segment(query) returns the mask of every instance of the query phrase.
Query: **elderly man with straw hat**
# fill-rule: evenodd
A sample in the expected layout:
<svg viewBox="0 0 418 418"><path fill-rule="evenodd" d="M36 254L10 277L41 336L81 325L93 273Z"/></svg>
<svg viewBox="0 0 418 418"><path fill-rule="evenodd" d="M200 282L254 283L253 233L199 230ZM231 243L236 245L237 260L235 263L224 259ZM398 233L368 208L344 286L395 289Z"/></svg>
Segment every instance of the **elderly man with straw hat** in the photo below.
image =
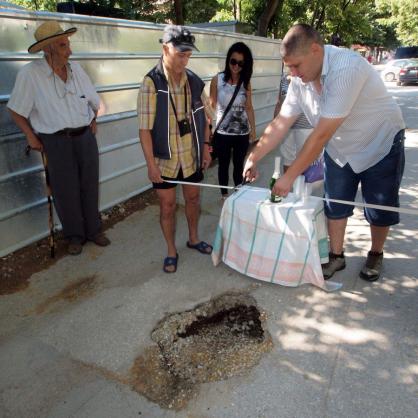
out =
<svg viewBox="0 0 418 418"><path fill-rule="evenodd" d="M37 28L34 35L36 42L28 48L28 53L35 53L42 50L45 56L41 59L33 61L20 70L8 104L13 120L26 136L30 148L45 153L47 158L50 183L55 206L63 228L64 237L68 240L68 253L72 255L80 254L84 243L89 240L100 246L106 246L111 243L102 232L98 204L98 149L95 136L96 130L96 118L100 100L89 78L80 65L74 62L68 63L71 52L69 37L77 31L75 27L65 30L55 21L46 21Z"/></svg>

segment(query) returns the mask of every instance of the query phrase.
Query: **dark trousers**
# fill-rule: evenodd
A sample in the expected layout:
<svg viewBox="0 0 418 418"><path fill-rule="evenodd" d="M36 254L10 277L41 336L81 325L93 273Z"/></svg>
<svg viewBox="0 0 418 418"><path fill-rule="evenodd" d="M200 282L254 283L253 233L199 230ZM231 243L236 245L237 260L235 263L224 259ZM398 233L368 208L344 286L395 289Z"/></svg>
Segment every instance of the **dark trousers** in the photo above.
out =
<svg viewBox="0 0 418 418"><path fill-rule="evenodd" d="M100 231L101 225L98 207L98 183L99 177L98 166L98 147L95 137L89 128L80 135L71 137L61 134L39 134L46 154L53 199L55 207L63 228L63 233L65 238L82 242L87 239L93 239Z"/></svg>
<svg viewBox="0 0 418 418"><path fill-rule="evenodd" d="M232 154L233 168L233 178L235 186L241 184L243 179L242 174L245 158L249 144L249 135L225 135L217 133L216 144L216 152L218 159L218 179L220 185L227 186L229 181L229 167ZM228 193L227 189L221 189L221 194L226 194Z"/></svg>

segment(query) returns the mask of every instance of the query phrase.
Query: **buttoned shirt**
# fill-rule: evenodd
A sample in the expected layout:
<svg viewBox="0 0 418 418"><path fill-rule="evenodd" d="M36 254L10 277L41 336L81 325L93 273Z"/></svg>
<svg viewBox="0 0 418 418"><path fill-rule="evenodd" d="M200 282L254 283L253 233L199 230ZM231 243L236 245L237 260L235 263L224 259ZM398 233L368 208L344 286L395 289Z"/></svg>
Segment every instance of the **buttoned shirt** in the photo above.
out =
<svg viewBox="0 0 418 418"><path fill-rule="evenodd" d="M359 54L349 50L325 45L323 63L320 80L322 89L320 94L316 90L312 82L304 83L297 77L293 77L280 113L284 116L293 116L304 113L312 126L316 126L321 118L346 118L326 145L326 150L330 157L342 168L348 162L355 173L359 173L376 164L389 153L396 133L405 127L401 112L399 107L390 95L375 69Z"/></svg>
<svg viewBox="0 0 418 418"><path fill-rule="evenodd" d="M53 72L46 59L42 58L26 65L19 72L10 99L7 105L10 109L29 120L34 130L40 133L53 133L66 128L76 128L89 125L100 105L100 99L88 76L77 62L67 63L67 78L66 83Z"/></svg>
<svg viewBox="0 0 418 418"><path fill-rule="evenodd" d="M169 137L171 153L171 159L166 159L154 158L161 172L163 177L176 178L181 167L184 178L191 176L196 170L195 162L196 156L196 152L191 133L185 135L180 137L178 125L174 111L170 100L169 112L170 122L169 120L170 132ZM145 76L140 90L138 95L137 106L139 129L152 130L156 114L157 94L154 83L150 77ZM179 85L174 81L163 64L164 73L169 85L169 90L173 99L176 109L178 121L187 118L190 122L191 102L191 93L186 73L183 73ZM208 100L204 91L202 93L202 102L207 106ZM185 100L184 89L185 85L187 94L187 117L185 111Z"/></svg>

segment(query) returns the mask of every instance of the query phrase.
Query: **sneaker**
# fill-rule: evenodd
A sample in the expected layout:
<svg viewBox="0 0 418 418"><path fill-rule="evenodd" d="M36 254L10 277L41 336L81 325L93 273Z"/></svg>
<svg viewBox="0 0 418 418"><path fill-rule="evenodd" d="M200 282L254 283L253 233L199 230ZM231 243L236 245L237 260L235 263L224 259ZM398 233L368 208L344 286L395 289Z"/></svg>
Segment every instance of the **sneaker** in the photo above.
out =
<svg viewBox="0 0 418 418"><path fill-rule="evenodd" d="M342 270L346 267L344 252L343 252L339 255L338 255L331 252L329 254L329 262L325 264L322 264L322 273L323 271L324 280L328 280L329 279L333 276L335 272Z"/></svg>
<svg viewBox="0 0 418 418"><path fill-rule="evenodd" d="M74 241L70 241L67 248L67 253L71 255L79 255L82 251L82 245L80 242Z"/></svg>
<svg viewBox="0 0 418 418"><path fill-rule="evenodd" d="M97 245L103 247L107 246L111 243L104 233L99 233L92 239L90 240L93 242Z"/></svg>
<svg viewBox="0 0 418 418"><path fill-rule="evenodd" d="M383 257L383 252L380 253L376 252L369 251L366 261L359 275L363 279L367 281L371 282L375 281L379 279L382 267Z"/></svg>

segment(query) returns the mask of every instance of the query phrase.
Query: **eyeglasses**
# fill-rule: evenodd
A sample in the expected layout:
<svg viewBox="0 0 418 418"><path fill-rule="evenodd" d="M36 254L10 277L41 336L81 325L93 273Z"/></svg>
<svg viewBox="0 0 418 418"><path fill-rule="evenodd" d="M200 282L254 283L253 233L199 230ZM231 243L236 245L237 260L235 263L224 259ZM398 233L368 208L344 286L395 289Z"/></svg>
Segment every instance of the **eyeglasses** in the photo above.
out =
<svg viewBox="0 0 418 418"><path fill-rule="evenodd" d="M239 61L233 58L231 58L229 62L231 63L229 64L233 66L237 65L241 68L243 68L243 67L245 63L244 61Z"/></svg>

